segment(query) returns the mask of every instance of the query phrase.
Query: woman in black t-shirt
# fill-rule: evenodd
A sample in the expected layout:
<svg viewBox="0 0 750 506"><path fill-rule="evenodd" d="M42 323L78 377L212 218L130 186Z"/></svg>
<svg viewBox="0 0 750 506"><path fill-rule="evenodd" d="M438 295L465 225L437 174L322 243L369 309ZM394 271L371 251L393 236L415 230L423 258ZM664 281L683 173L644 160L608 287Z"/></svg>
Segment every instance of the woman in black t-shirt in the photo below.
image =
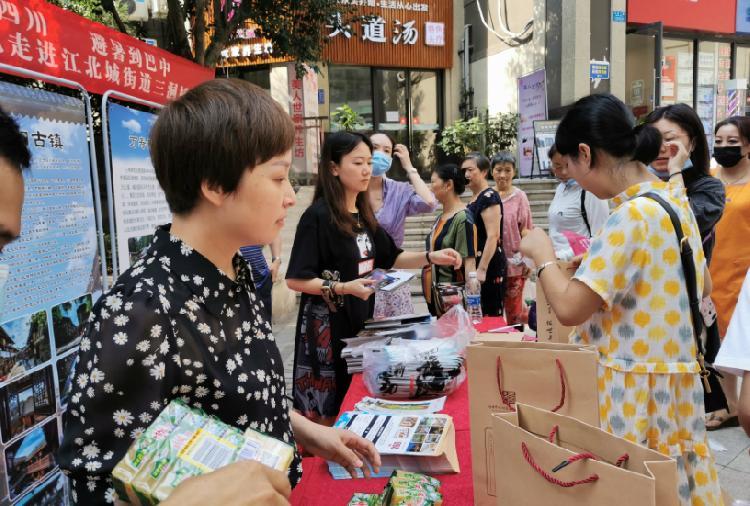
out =
<svg viewBox="0 0 750 506"><path fill-rule="evenodd" d="M294 371L294 407L311 419L327 424L334 422L351 380L341 353L344 346L342 338L354 337L372 314L373 281L365 278L376 268L392 268L417 269L428 263L461 267L461 256L454 250L448 249L432 252L403 252L377 223L366 193L371 175L372 145L368 138L358 133L338 132L329 136L324 144L313 203L302 216L298 225L286 277L289 288L302 293L296 332Z"/></svg>
<svg viewBox="0 0 750 506"><path fill-rule="evenodd" d="M498 193L490 187L487 179L490 168L489 158L477 152L468 154L461 166L473 195L472 200L467 207L473 215L477 230L477 277L481 284L481 301L483 314L490 316L501 316L503 311L504 285L507 265L505 256L501 248L502 212L502 202Z"/></svg>

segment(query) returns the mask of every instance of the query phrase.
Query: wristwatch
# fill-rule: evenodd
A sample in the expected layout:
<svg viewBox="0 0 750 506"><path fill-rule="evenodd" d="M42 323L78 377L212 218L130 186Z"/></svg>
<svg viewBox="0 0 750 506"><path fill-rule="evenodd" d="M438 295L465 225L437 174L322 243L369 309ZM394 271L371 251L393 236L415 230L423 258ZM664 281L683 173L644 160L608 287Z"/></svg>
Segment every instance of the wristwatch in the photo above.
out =
<svg viewBox="0 0 750 506"><path fill-rule="evenodd" d="M537 280L538 280L541 274L547 267L552 265L556 265L558 263L555 261L548 261L539 266L536 271L536 276Z"/></svg>

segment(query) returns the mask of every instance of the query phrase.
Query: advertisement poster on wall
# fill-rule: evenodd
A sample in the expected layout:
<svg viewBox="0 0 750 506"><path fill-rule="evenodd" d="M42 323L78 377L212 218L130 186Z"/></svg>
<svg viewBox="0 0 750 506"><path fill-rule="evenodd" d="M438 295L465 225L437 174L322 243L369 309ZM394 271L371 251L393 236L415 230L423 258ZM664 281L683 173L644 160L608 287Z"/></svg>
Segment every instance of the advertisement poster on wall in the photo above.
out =
<svg viewBox="0 0 750 506"><path fill-rule="evenodd" d="M0 305L0 468L0 503L19 500L44 505L43 497L56 497L65 484L53 476L57 468L54 454L60 439L60 420L64 407L58 386L66 384L73 369L69 365L71 355L75 354L94 303L101 293L101 261L99 256L84 105L80 99L0 82L0 102L18 123L32 153L32 165L24 174L25 197L23 208L21 237L0 253L0 263L9 266L9 276Z"/></svg>
<svg viewBox="0 0 750 506"><path fill-rule="evenodd" d="M549 149L554 145L557 129L561 120L542 120L534 121L533 125L537 160L541 175L552 175L552 163L549 157Z"/></svg>
<svg viewBox="0 0 750 506"><path fill-rule="evenodd" d="M159 185L150 157L149 144L150 132L157 115L110 102L109 107L109 126L112 167L112 175L114 211L118 265L120 273L135 262L151 242L155 227L172 222L171 214L163 191Z"/></svg>
<svg viewBox="0 0 750 506"><path fill-rule="evenodd" d="M534 138L534 121L547 120L546 69L540 69L518 79L518 100L519 124L518 128L519 172L520 177L531 177L535 164L534 149L535 145Z"/></svg>

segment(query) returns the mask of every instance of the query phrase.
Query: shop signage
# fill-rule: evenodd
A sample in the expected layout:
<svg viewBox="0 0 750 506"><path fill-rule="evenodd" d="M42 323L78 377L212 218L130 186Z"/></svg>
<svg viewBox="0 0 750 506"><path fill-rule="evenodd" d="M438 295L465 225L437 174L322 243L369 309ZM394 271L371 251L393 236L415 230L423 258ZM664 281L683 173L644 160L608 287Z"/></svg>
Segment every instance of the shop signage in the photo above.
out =
<svg viewBox="0 0 750 506"><path fill-rule="evenodd" d="M704 31L702 32L733 34L736 28L735 16L738 11L737 0L628 0L627 20L631 23L651 23L661 21L666 28Z"/></svg>
<svg viewBox="0 0 750 506"><path fill-rule="evenodd" d="M190 88L214 77L214 71L163 50L47 3L43 0L0 0L0 62L11 65L79 82L90 92L101 94L110 89L159 103L164 103L181 95Z"/></svg>
<svg viewBox="0 0 750 506"><path fill-rule="evenodd" d="M612 11L612 21L622 23L626 22L626 15L625 11L615 10L617 11Z"/></svg>
<svg viewBox="0 0 750 506"><path fill-rule="evenodd" d="M348 13L340 12L333 15L325 24L324 32L327 40L323 58L331 63L390 67L431 68L448 68L452 66L453 16L453 3L442 0L423 0L419 2L380 0L338 0L338 5L355 7Z"/></svg>
<svg viewBox="0 0 750 506"><path fill-rule="evenodd" d="M736 32L741 33L750 33L750 0L737 0L736 28Z"/></svg>

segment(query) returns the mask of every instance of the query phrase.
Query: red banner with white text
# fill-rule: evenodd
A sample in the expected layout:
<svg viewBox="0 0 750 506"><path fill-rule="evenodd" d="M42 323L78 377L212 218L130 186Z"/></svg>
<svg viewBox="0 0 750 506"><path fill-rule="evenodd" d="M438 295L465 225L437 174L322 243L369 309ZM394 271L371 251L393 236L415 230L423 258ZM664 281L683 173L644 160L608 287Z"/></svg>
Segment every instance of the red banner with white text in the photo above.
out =
<svg viewBox="0 0 750 506"><path fill-rule="evenodd" d="M199 65L158 48L40 0L0 0L0 62L10 65L78 82L92 93L101 94L110 89L162 104L178 97L191 88L214 77L214 70Z"/></svg>

